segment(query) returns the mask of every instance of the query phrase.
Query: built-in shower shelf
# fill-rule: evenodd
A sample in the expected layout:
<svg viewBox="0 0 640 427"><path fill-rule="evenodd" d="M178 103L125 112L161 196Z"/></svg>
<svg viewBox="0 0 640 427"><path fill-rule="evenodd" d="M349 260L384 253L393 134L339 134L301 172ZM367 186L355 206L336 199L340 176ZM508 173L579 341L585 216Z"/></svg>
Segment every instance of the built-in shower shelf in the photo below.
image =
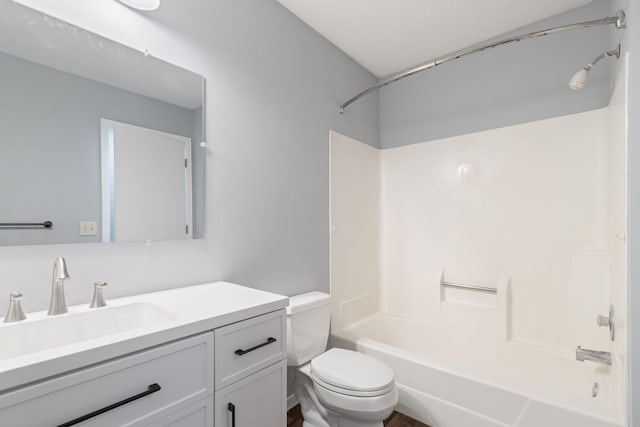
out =
<svg viewBox="0 0 640 427"><path fill-rule="evenodd" d="M440 309L441 315L451 321L472 323L481 322L491 322L495 324L499 333L506 340L511 340L511 301L509 277L505 275L500 277L494 284L476 284L445 280L445 273L442 269L439 280Z"/></svg>

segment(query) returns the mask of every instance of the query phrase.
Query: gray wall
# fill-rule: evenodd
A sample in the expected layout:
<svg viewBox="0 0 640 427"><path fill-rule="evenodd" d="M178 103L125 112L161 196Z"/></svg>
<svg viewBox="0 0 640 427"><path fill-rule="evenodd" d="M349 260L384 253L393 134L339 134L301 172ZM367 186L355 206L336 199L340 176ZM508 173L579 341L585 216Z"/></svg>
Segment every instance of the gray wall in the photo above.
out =
<svg viewBox="0 0 640 427"><path fill-rule="evenodd" d="M53 221L54 227L50 230L0 230L0 245L11 245L100 242L101 236L79 236L79 221L95 221L100 231L101 214L100 139L100 119L105 118L181 135L200 140L202 132L197 129L200 110L192 111L11 56L0 52L0 67L2 74L0 81L0 121L0 222L30 222ZM194 182L194 192L199 193L203 184L197 181L199 175ZM193 155L201 157L201 150L196 150Z"/></svg>
<svg viewBox="0 0 640 427"><path fill-rule="evenodd" d="M206 172L213 181L212 202L207 207L207 218L213 220L212 228L205 231L213 246L213 260L220 265L220 277L236 282L291 295L311 290L329 291L329 130L334 129L374 145L378 144L377 96L368 100L346 117L338 113L339 102L344 96L376 81L374 77L274 1L254 0L214 1L212 7L200 6L216 15L208 26L221 35L208 40L216 69L220 74L214 81L208 107L210 120L207 126L212 156Z"/></svg>
<svg viewBox="0 0 640 427"><path fill-rule="evenodd" d="M345 115L336 114L337 103L377 80L273 1L257 0L184 0L163 2L163 8L149 19L111 0L80 2L73 0L18 0L138 49L149 49L152 54L204 74L208 80L207 139L210 144L207 157L205 239L199 241L154 243L150 248L142 244L112 244L59 245L0 248L0 311L6 310L6 295L11 289L24 289L26 310L44 309L48 301L51 265L55 256L66 255L73 277L67 288L67 298L73 303L87 302L91 296L91 282L102 279L110 281L108 296L113 297L226 278L259 288L291 295L313 289L328 290L328 129L333 129L376 146L378 142L377 98L373 95L353 105ZM498 78L478 86L486 88L478 93L469 93L469 85L457 86L461 82L468 82L471 64L464 65L448 91L440 91L439 84L448 82L445 75L427 85L429 105L416 109L391 102L393 97L384 98L385 106L400 108L404 113L393 116L381 107L383 144L416 142L443 136L459 126L463 132L477 130L476 117L482 104L492 111L477 122L487 121L487 128L506 125L497 104L522 110L520 121L534 120L537 114L525 115L529 107L539 113L544 105L558 115L553 96L529 93L530 103L518 104L517 86L534 84L540 79L557 79L546 74L547 66L563 62L563 69L552 72L560 79L553 88L543 84L552 93L562 93L564 103L569 101L562 89L575 70L609 44L586 45L584 32L578 34L575 57L563 59L565 54L573 55L574 46L542 49L537 41L529 42L537 52L533 61L544 65L525 75L535 79L512 81L506 91ZM635 237L640 215L640 148L640 121L630 120L630 279L633 284L640 275L640 238ZM597 96L582 92L569 105L596 108L605 94L606 75L600 75L600 83L589 87ZM637 80L640 58L632 58L631 104L632 118L640 113L640 84ZM640 310L632 310L632 366L640 366ZM525 44L519 44L503 58L513 71L523 71L518 62L528 60ZM477 76L493 79L492 73L504 71L483 55L484 66L476 69ZM633 369L635 410L640 409L640 369ZM632 285L630 306L640 307L640 288ZM629 27L633 44L640 46L640 28ZM449 112L444 116L433 118L426 107ZM490 87L497 88L501 98L494 100ZM407 134L400 133L401 121L406 121ZM640 427L640 415L635 413L635 425Z"/></svg>
<svg viewBox="0 0 640 427"><path fill-rule="evenodd" d="M109 281L108 298L224 279L259 288L290 295L315 289L327 291L329 287L329 132L330 128L376 146L378 142L377 97L371 97L350 110L350 115L338 115L339 100L378 80L274 1L256 0L184 0L163 2L161 10L148 15L135 12L112 0L81 2L74 0L19 0L24 3L115 40L200 73L207 78L207 150L205 239L180 242L157 242L148 247L142 243L56 245L0 248L0 313L6 309L6 296L12 289L23 289L26 310L44 309L48 303L52 261L59 255L67 257L72 277L65 289L72 305L90 301L93 281Z"/></svg>
<svg viewBox="0 0 640 427"><path fill-rule="evenodd" d="M614 61L604 61L590 72L590 82L584 90L576 92L568 90L568 82L572 75L600 53L615 48L607 26L544 37L504 46L450 62L382 89L380 93L380 131L381 147L387 148L496 128L599 108L607 105L610 98ZM602 18L609 15L610 0L596 2L509 33L513 35L576 22Z"/></svg>

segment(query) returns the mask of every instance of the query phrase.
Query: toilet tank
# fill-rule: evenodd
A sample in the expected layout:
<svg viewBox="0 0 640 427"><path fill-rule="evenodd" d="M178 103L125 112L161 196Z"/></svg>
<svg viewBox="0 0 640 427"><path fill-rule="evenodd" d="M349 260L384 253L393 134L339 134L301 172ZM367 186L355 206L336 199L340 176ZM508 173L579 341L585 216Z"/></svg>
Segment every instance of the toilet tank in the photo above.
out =
<svg viewBox="0 0 640 427"><path fill-rule="evenodd" d="M311 292L290 297L287 309L287 334L288 366L299 366L309 361L325 351L329 334L331 312L330 295L320 292Z"/></svg>

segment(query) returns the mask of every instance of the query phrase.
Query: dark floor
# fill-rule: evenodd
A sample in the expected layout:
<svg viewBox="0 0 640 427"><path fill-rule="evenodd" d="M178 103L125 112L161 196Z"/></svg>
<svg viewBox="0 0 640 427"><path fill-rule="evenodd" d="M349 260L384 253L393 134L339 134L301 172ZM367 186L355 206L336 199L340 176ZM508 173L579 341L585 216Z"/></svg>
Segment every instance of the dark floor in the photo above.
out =
<svg viewBox="0 0 640 427"><path fill-rule="evenodd" d="M393 414L383 423L387 427L429 427L429 426L418 421L403 414L397 412L393 412Z"/></svg>
<svg viewBox="0 0 640 427"><path fill-rule="evenodd" d="M389 427L430 427L413 419L403 414L395 412L384 422L384 426ZM287 423L287 427L302 427L303 419L300 409L300 405L297 405L288 412Z"/></svg>

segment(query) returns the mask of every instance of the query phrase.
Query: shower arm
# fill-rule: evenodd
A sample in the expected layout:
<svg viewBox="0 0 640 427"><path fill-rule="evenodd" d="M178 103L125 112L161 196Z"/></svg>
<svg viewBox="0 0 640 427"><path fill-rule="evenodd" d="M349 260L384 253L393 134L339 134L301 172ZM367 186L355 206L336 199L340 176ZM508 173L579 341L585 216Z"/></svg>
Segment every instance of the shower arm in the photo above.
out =
<svg viewBox="0 0 640 427"><path fill-rule="evenodd" d="M601 54L596 57L583 68L584 70L589 71L594 67L596 63L603 59L607 57L613 57L620 58L621 50L620 45L617 45L619 46L615 49L605 52Z"/></svg>
<svg viewBox="0 0 640 427"><path fill-rule="evenodd" d="M624 11L620 10L613 16L601 19L560 26L547 29L514 36L481 45L476 47L466 48L433 60L424 64L414 67L387 79L362 91L340 105L339 112L344 113L345 108L361 98L386 86L402 79L427 70L456 59L492 48L528 39L597 26L614 24L616 29L622 29L626 27L625 22L625 15ZM594 63L601 59L597 58Z"/></svg>

